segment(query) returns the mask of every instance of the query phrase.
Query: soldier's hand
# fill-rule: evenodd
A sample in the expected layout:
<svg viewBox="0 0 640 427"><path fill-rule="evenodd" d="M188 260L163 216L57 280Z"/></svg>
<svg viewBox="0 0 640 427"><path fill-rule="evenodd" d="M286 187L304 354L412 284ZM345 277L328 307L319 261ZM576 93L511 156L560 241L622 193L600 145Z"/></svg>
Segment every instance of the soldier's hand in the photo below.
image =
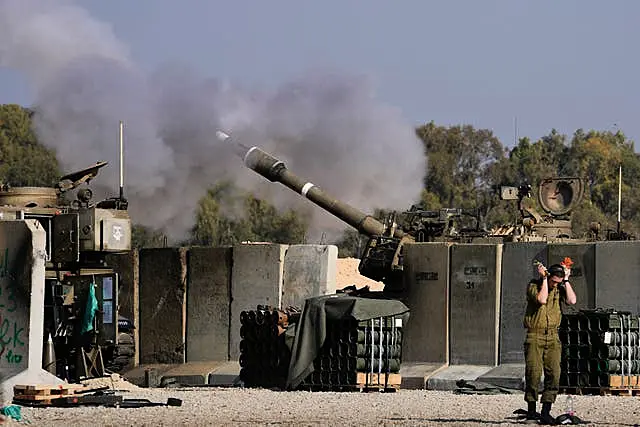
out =
<svg viewBox="0 0 640 427"><path fill-rule="evenodd" d="M569 280L570 275L571 273L571 269L566 267L564 267L564 280Z"/></svg>
<svg viewBox="0 0 640 427"><path fill-rule="evenodd" d="M540 263L537 268L539 273L541 277L546 277L547 273L547 271L546 267L542 264Z"/></svg>

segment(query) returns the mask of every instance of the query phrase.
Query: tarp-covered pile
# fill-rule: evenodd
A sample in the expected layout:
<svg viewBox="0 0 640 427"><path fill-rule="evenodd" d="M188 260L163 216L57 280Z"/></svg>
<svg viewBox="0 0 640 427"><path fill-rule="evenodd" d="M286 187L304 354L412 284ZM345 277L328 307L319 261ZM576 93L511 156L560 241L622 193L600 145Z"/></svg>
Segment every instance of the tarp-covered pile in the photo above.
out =
<svg viewBox="0 0 640 427"><path fill-rule="evenodd" d="M366 298L340 294L322 296L308 299L300 316L286 326L286 330L270 328L271 332L257 333L251 332L245 327L241 332L242 338L240 363L242 368L241 377L246 386L275 387L292 390L311 385L320 386L325 389L338 389L343 386L356 385L356 373L363 372L386 375L399 372L401 361L402 327L408 318L409 310L402 302L384 297L381 293L371 292Z"/></svg>

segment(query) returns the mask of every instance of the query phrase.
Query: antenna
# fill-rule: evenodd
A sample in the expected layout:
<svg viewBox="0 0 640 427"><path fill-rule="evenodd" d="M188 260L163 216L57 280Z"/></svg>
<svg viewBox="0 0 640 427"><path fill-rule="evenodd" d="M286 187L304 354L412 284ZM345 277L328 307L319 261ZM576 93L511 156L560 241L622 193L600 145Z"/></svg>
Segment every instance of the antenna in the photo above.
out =
<svg viewBox="0 0 640 427"><path fill-rule="evenodd" d="M518 142L518 131L517 116L515 116L514 119L514 146L517 146Z"/></svg>
<svg viewBox="0 0 640 427"><path fill-rule="evenodd" d="M621 163L619 167L618 198L618 210L617 227L617 231L618 235L620 233L621 221L621 192L622 172L622 167Z"/></svg>
<svg viewBox="0 0 640 427"><path fill-rule="evenodd" d="M122 201L124 198L124 167L123 142L124 124L122 120L119 123L119 166L120 170L119 193L119 197Z"/></svg>

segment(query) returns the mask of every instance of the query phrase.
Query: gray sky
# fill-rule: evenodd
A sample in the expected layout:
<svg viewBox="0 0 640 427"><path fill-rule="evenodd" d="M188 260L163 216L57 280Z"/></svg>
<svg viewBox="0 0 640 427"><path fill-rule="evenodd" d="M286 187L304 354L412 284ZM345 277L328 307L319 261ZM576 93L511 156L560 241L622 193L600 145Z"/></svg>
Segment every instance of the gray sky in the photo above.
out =
<svg viewBox="0 0 640 427"><path fill-rule="evenodd" d="M81 2L96 19L111 24L117 37L129 47L137 63L150 70L168 61L184 62L204 76L225 79L260 88L276 86L307 70L330 69L372 77L380 100L398 108L409 122L419 124L432 120L443 125L466 123L493 130L503 143L511 145L514 139L514 120L517 116L518 135L537 138L555 128L566 134L578 128L608 130L617 126L635 141L640 135L640 122L636 116L638 93L638 47L640 2L630 1L452 1L325 0L316 2L293 0L176 1L156 0L86 0ZM12 70L0 70L0 102L29 105L33 97L25 78Z"/></svg>

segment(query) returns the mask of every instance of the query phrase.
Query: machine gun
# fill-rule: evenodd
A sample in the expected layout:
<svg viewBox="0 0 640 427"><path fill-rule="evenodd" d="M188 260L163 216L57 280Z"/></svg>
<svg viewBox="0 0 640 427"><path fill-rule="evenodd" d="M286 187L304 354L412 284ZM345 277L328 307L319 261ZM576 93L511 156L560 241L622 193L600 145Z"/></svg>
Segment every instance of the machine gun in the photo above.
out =
<svg viewBox="0 0 640 427"><path fill-rule="evenodd" d="M403 212L405 219L403 223L403 229L407 230L414 237L416 242L452 241L461 242L470 242L478 238L483 238L488 236L489 232L481 228L481 221L479 209L443 208L436 210L425 210L415 204L407 211ZM473 226L469 227L468 221L471 220Z"/></svg>

